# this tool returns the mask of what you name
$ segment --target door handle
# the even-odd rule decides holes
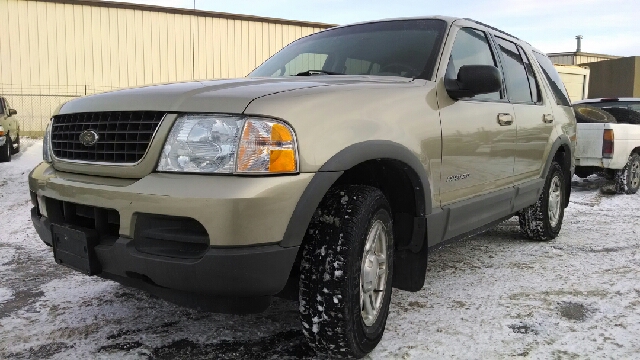
[[[500,113],[499,115],[498,113],[497,119],[498,123],[502,126],[508,126],[512,124],[513,122],[513,117],[511,114],[507,113]]]
[[[552,123],[554,120],[554,116],[551,114],[544,114],[543,117],[542,121],[545,123]]]

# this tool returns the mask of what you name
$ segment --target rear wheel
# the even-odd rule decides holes
[[[11,152],[12,146],[10,137],[6,134],[6,140],[4,145],[0,147],[0,162],[7,162],[11,161],[11,157],[12,151]]]
[[[558,235],[561,228],[564,214],[565,190],[565,180],[562,169],[558,163],[553,161],[549,170],[542,193],[536,203],[522,210],[519,214],[519,222],[521,230],[528,238],[535,240],[542,240],[544,241],[553,239]]]
[[[632,153],[629,158],[627,163],[623,169],[616,171],[615,178],[616,193],[635,194],[640,187],[640,156],[636,153]]]
[[[313,217],[304,240],[300,272],[299,310],[304,334],[309,344],[319,355],[341,357],[362,357],[374,349],[382,337],[389,309],[393,263],[393,233],[390,206],[380,190],[367,186],[346,186],[330,190],[325,196]]]

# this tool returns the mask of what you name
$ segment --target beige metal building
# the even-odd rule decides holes
[[[612,60],[583,64],[585,66],[589,67],[590,71],[589,98],[614,97],[640,97],[640,56],[634,56],[632,57],[625,57]]]
[[[204,11],[170,8],[93,0],[0,0],[0,91],[18,111],[23,123],[23,130],[40,132],[54,108],[71,97],[120,88],[156,83],[203,79],[242,77],[284,46],[297,39],[332,26],[326,24]]]
[[[565,52],[563,53],[551,53],[547,54],[550,59],[554,64],[567,65],[580,65],[585,63],[589,63],[621,58],[618,56],[613,56],[609,55],[599,54],[580,52]]]
[[[554,64],[555,67],[564,84],[571,101],[573,102],[587,98],[589,91],[589,87],[590,71],[588,67],[567,65],[562,65]]]

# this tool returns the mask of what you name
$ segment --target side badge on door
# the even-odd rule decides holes
[[[447,177],[446,182],[450,182],[467,179],[471,175],[468,173],[463,173],[465,174],[461,174],[449,176]]]

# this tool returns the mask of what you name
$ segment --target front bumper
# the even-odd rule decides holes
[[[194,218],[207,230],[211,246],[230,247],[278,243],[282,240],[296,205],[314,174],[306,173],[290,176],[240,176],[152,173],[140,179],[121,179],[83,175],[57,171],[48,163],[41,163],[29,174],[29,186],[31,191],[39,196],[83,205],[114,209],[119,215],[119,235],[126,238],[134,238],[137,215],[141,213]]]
[[[74,208],[96,209],[95,227],[91,231],[98,231],[98,211],[108,210],[110,215],[103,218],[120,227],[107,241],[102,238],[93,249],[102,271],[97,275],[147,290],[173,290],[188,294],[227,297],[255,297],[275,295],[284,288],[298,251],[298,246],[285,247],[279,246],[297,202],[314,174],[274,177],[245,177],[168,174],[151,174],[140,180],[116,179],[57,172],[51,165],[43,163],[34,169],[28,178],[33,202],[32,221],[41,239],[52,246],[51,224],[81,226],[77,223],[69,223],[67,211]],[[162,256],[143,249],[155,247],[142,247],[139,240],[144,219],[155,215],[164,216],[171,221],[176,218],[197,221],[206,231],[203,236],[209,240],[202,252],[185,256]],[[163,234],[157,244],[180,242],[181,234],[171,236]],[[145,233],[159,233],[147,230],[156,223],[146,221]],[[58,204],[56,209],[50,204]],[[46,209],[38,208],[44,204]]]

